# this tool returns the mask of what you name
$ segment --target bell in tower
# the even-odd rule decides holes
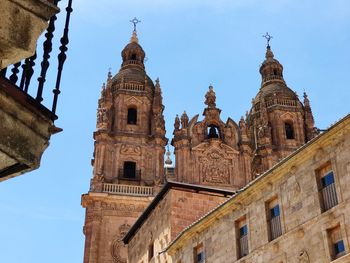
[[[101,97],[98,102],[97,125],[94,134],[94,143],[93,176],[89,193],[82,196],[82,203],[86,210],[86,215],[84,231],[86,237],[84,263],[101,262],[126,262],[126,251],[121,240],[122,235],[136,220],[157,192],[164,179],[164,155],[167,142],[165,135],[165,126],[163,114],[162,93],[159,78],[154,83],[146,73],[144,63],[145,53],[138,40],[136,26],[139,21],[135,18],[131,22],[135,25],[130,41],[121,52],[122,62],[119,72],[114,76],[109,71],[106,83],[102,86]],[[101,234],[104,238],[100,239]]]

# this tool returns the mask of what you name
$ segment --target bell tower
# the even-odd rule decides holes
[[[216,96],[213,88],[211,85],[205,96],[205,101],[206,107],[203,112],[203,120],[198,120],[199,115],[194,116],[190,121],[185,111],[180,118],[176,115],[174,126],[174,136],[172,143],[175,149],[176,160],[175,171],[175,180],[180,182],[224,188],[236,190],[247,184],[251,179],[250,163],[251,159],[251,150],[249,144],[245,122],[242,119],[238,125],[229,117],[225,123],[220,117],[221,111],[216,105]]]
[[[315,136],[314,121],[308,97],[304,93],[304,105],[299,99],[297,94],[288,87],[283,77],[283,67],[274,56],[269,43],[271,36],[266,34],[268,41],[265,58],[260,68],[260,73],[262,78],[261,87],[257,95],[252,101],[252,107],[247,117],[247,122],[253,151],[252,168],[253,177],[257,176],[270,168],[280,160],[290,154]]]
[[[82,204],[86,209],[84,232],[86,240],[85,244],[84,263],[113,262],[126,262],[126,251],[121,240],[130,227],[136,220],[155,195],[164,179],[164,155],[167,142],[165,135],[165,126],[163,114],[162,94],[159,79],[153,82],[146,73],[144,64],[145,52],[139,44],[135,25],[140,21],[133,19],[134,27],[131,39],[122,51],[122,63],[119,72],[113,77],[110,71],[106,82],[102,87],[101,96],[98,103],[96,131],[94,133],[94,144],[93,175],[89,192],[82,197]]]

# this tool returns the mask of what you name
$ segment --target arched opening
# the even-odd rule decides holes
[[[137,58],[136,54],[134,53],[132,53],[131,56],[131,60],[136,60]]]
[[[295,139],[294,135],[294,131],[293,126],[291,123],[286,122],[285,125],[285,130],[286,138],[289,139]]]
[[[137,109],[135,108],[130,108],[128,109],[127,120],[127,124],[131,124],[136,125],[137,121]]]
[[[123,163],[125,164],[124,165],[123,169],[124,167],[123,177],[126,178],[132,179],[136,179],[136,164],[135,162],[127,161]]]
[[[207,130],[208,137],[209,139],[214,138],[219,138],[219,129],[218,127],[214,125],[210,125],[209,127],[208,125],[208,132]]]
[[[278,74],[276,73],[278,73],[277,69],[273,69],[273,73],[276,77]]]

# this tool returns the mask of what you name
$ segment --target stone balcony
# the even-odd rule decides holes
[[[58,98],[60,92],[63,66],[67,58],[66,54],[67,50],[70,15],[72,11],[72,0],[68,0],[65,15],[61,14],[64,21],[64,28],[60,39],[53,39],[55,28],[55,21],[59,18],[55,15],[60,10],[57,5],[59,0],[0,0],[1,19],[0,28],[0,159],[0,182],[38,168],[43,153],[48,146],[51,135],[62,130],[53,124],[57,118],[56,113]],[[53,70],[56,77],[55,83],[50,83],[50,88],[54,87],[52,96],[45,96],[45,103],[43,96],[45,88],[46,76],[49,69]],[[50,67],[50,58],[55,59],[50,52],[54,50],[53,40],[59,41],[60,45],[57,51],[57,68]],[[37,47],[38,54],[42,54],[41,58],[37,57],[36,47],[38,36],[47,28],[42,47]],[[52,101],[49,109],[43,104],[50,105],[47,101],[51,97]]]
[[[49,19],[55,14],[59,12],[59,8],[55,5],[53,0],[0,0],[1,19],[0,34],[0,69],[4,68],[34,54],[36,47],[37,40],[42,33],[48,26]]]
[[[28,95],[22,92],[9,81],[7,79],[0,77],[0,167],[0,181],[8,179],[38,168],[40,164],[40,160],[43,153],[49,144],[49,140],[52,134],[61,130],[55,127],[53,121],[56,117],[54,114]]]

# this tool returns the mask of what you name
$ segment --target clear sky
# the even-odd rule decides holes
[[[43,156],[40,170],[0,183],[0,234],[0,262],[32,263],[60,263],[83,262],[84,237],[82,230],[84,219],[84,210],[80,204],[81,194],[88,192],[92,169],[90,162],[93,151],[93,133],[96,122],[96,109],[102,83],[106,80],[108,68],[111,67],[113,75],[118,72],[121,62],[120,52],[130,39],[132,26],[129,20],[136,16],[142,21],[138,26],[139,40],[147,55],[146,70],[152,79],[160,78],[164,101],[167,136],[171,140],[175,115],[186,110],[190,118],[197,113],[201,114],[204,107],[204,96],[210,84],[214,86],[217,98],[217,106],[222,109],[222,118],[232,117],[236,122],[251,107],[251,100],[259,90],[261,78],[258,71],[265,54],[265,41],[261,36],[268,31],[273,37],[271,46],[275,56],[284,67],[284,77],[289,87],[301,95],[304,90],[308,93],[317,126],[324,129],[349,112],[350,36],[350,2],[346,0],[146,0],[74,0],[70,31],[69,51],[64,71],[57,111],[59,118],[56,124],[64,131],[53,136],[49,146]],[[53,85],[51,76],[48,81],[46,93],[50,94]]]

